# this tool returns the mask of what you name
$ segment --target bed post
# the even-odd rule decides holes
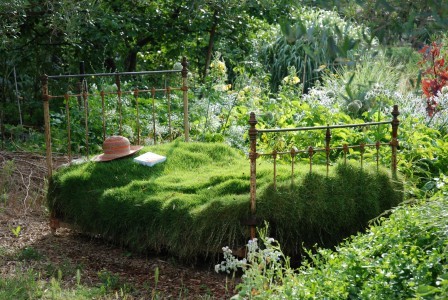
[[[46,147],[46,156],[47,170],[47,174],[49,178],[52,176],[52,155],[51,136],[50,125],[49,106],[48,83],[48,77],[47,75],[43,75],[41,79],[42,83],[43,106],[44,112],[45,135]]]
[[[394,105],[393,107],[392,116],[393,114],[393,119],[391,123],[392,125],[392,139],[390,143],[392,150],[392,161],[391,165],[392,173],[393,178],[396,179],[397,173],[397,151],[399,143],[397,138],[398,132],[398,128],[400,121],[399,123],[398,117],[400,114],[398,109],[398,105]]]
[[[251,239],[254,239],[256,234],[255,232],[256,222],[256,162],[257,158],[256,145],[257,135],[258,133],[256,127],[257,121],[254,112],[251,112],[249,121],[250,127],[249,131],[250,147],[249,157],[250,159],[250,210],[251,214],[250,229],[250,233]]]

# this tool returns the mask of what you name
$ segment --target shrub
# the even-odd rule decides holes
[[[305,8],[298,10],[295,14],[295,19],[291,21],[284,21],[281,25],[281,30],[276,41],[266,49],[265,58],[267,67],[271,75],[271,85],[273,90],[276,91],[283,78],[288,75],[288,68],[294,66],[306,89],[312,87],[315,81],[320,78],[320,71],[326,68],[332,70],[340,64],[351,63],[351,56],[356,49],[363,48],[368,48],[370,45],[363,40],[363,36],[368,36],[367,29],[342,19],[336,12]]]
[[[441,193],[429,200],[420,202],[415,205],[403,205],[395,209],[388,219],[382,217],[363,234],[358,234],[340,245],[336,251],[325,249],[318,249],[315,255],[308,250],[309,257],[296,272],[289,267],[289,258],[284,256],[277,242],[265,235],[261,234],[262,248],[254,241],[249,241],[247,258],[240,261],[227,254],[226,260],[216,267],[216,271],[243,269],[242,281],[238,286],[238,294],[233,299],[389,299],[445,299],[448,292],[448,270],[446,246],[448,242],[446,210],[448,206],[447,194]]]
[[[366,55],[358,62],[352,66],[344,66],[338,69],[333,73],[327,71],[323,76],[322,81],[322,85],[315,88],[322,90],[326,96],[330,98],[330,102],[326,105],[336,105],[343,111],[355,117],[360,117],[365,112],[369,112],[383,110],[386,106],[388,110],[394,103],[393,98],[385,96],[385,94],[381,95],[377,92],[372,94],[373,91],[384,90],[396,91],[398,85],[401,81],[402,72],[397,69],[397,67],[391,64],[389,59],[384,54],[379,54],[375,56]]]

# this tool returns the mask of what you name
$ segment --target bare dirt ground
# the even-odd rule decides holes
[[[111,289],[125,289],[134,299],[150,299],[155,292],[161,298],[186,299],[227,299],[233,295],[234,283],[228,278],[213,271],[210,264],[203,266],[188,266],[171,257],[152,255],[138,255],[106,242],[100,238],[88,236],[69,228],[59,228],[54,235],[49,226],[48,217],[43,201],[45,193],[45,157],[26,153],[0,151],[0,231],[0,276],[6,278],[15,275],[18,270],[25,272],[29,269],[39,273],[42,278],[49,280],[53,277],[61,279],[63,287],[72,288],[76,286],[80,274],[82,285],[95,287],[106,286]],[[54,164],[65,162],[61,159]]]

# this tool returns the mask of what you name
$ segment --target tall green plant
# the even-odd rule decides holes
[[[382,53],[375,55],[365,55],[357,63],[352,66],[344,66],[338,69],[334,73],[326,72],[323,76],[322,85],[317,88],[325,91],[327,96],[331,99],[330,105],[336,104],[344,111],[356,117],[360,117],[365,112],[371,112],[382,110],[386,107],[389,109],[393,103],[393,101],[388,93],[381,93],[381,91],[395,91],[400,83],[402,83],[402,72],[397,66],[392,64],[389,58]]]
[[[295,67],[306,89],[313,86],[315,81],[321,77],[321,71],[326,68],[333,70],[338,66],[352,63],[352,54],[357,49],[370,47],[372,40],[366,42],[368,34],[367,29],[355,24],[344,20],[335,12],[313,9],[308,9],[304,8],[297,11],[295,19],[289,20],[283,20],[280,25],[281,30],[275,43],[267,47],[265,54],[266,65],[271,74],[271,86],[276,91],[281,81],[288,73],[288,67],[293,66]]]

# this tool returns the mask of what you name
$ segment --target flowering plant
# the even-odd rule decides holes
[[[259,239],[255,238],[248,241],[246,257],[240,260],[233,255],[231,250],[227,247],[223,247],[224,261],[215,266],[215,272],[236,272],[239,268],[244,272],[241,283],[237,285],[238,294],[230,299],[243,299],[250,298],[255,299],[257,298],[264,299],[266,295],[270,294],[276,289],[281,288],[283,281],[293,275],[293,271],[290,267],[289,258],[284,255],[280,248],[280,246],[276,240],[267,236],[268,225],[266,223],[265,228],[259,230]]]
[[[418,63],[426,68],[422,73],[423,78],[421,79],[423,93],[427,98],[427,105],[426,109],[429,117],[432,117],[437,110],[438,103],[436,98],[442,90],[442,88],[446,86],[448,82],[448,65],[445,64],[445,59],[441,51],[442,46],[434,42],[430,45],[424,46],[419,52],[423,55],[423,59]]]

